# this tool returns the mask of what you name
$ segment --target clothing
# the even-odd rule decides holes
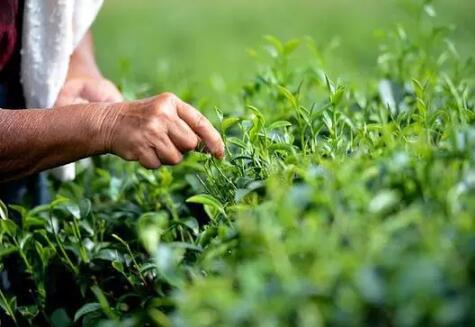
[[[20,37],[22,30],[23,0],[1,0],[0,3],[0,89],[0,108],[12,108],[10,109],[24,108],[24,101],[21,83],[20,82],[20,63],[21,59],[20,52]]]
[[[25,108],[25,104],[20,79],[20,65],[21,59],[20,50],[21,46],[20,42],[20,38],[22,30],[23,4],[24,0],[0,0],[0,108],[15,109]],[[26,204],[30,206],[35,206],[49,202],[49,196],[47,188],[45,172],[11,182],[0,184],[0,200],[7,204]],[[15,292],[18,292],[18,283],[15,277],[17,274],[15,268],[18,265],[17,258],[11,257],[7,257],[2,260],[3,266],[0,272],[0,286],[2,290],[11,291],[12,286]],[[0,321],[7,325],[11,322],[5,314],[0,312]],[[9,216],[17,221],[20,221],[20,216],[16,212],[12,211]]]
[[[103,0],[25,0],[24,27],[22,41],[23,53],[21,65],[21,75],[27,108],[51,108],[54,104],[67,75],[70,57],[76,47],[90,27],[102,5]],[[72,180],[75,176],[75,163],[52,170],[52,173],[61,180]]]
[[[24,27],[22,38],[22,45],[23,49],[21,75],[27,107],[32,108],[49,108],[53,106],[67,75],[70,57],[74,50],[90,27],[102,5],[103,0],[25,0]]]
[[[10,59],[15,49],[17,41],[17,26],[16,21],[19,7],[18,0],[4,0],[0,2],[0,71],[3,69]]]
[[[5,22],[0,29],[0,58],[4,58],[3,69],[0,69],[0,108],[16,109],[25,108],[51,108],[54,104],[67,75],[70,56],[89,28],[104,0],[0,0],[0,25]],[[31,199],[31,204],[35,205],[47,202],[48,198],[44,173],[29,178],[5,184],[0,184],[0,199],[9,203],[20,203],[26,193]],[[62,180],[74,179],[75,169],[73,164],[55,170]]]
[[[25,108],[25,102],[20,81],[20,67],[21,57],[20,52],[21,46],[20,37],[22,32],[23,0],[0,0],[0,7],[0,108],[15,109]],[[11,182],[0,184],[0,199],[7,204],[28,203],[31,207],[49,202],[49,194],[47,188],[45,172]]]

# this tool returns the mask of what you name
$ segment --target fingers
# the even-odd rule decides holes
[[[69,105],[90,103],[95,102],[99,102],[114,103],[121,102],[124,100],[122,95],[115,85],[110,81],[103,79],[85,79],[77,78],[66,81],[59,95],[55,104],[56,107],[60,107]]]
[[[124,101],[124,99],[122,95],[120,93],[112,91],[111,94],[110,93],[107,97],[106,96],[102,102],[111,103],[116,103]]]
[[[207,118],[196,109],[190,105],[178,99],[176,101],[176,107],[178,115],[183,121],[187,123],[190,128],[197,134],[206,145],[209,151],[213,155],[218,158],[224,158],[224,144],[221,137],[219,133],[212,125]]]
[[[172,94],[166,93],[157,97],[136,101],[121,103],[114,112],[120,111],[120,119],[115,119],[111,131],[110,151],[119,155],[126,160],[138,160],[144,168],[155,169],[163,165],[175,165],[183,161],[183,154],[196,149],[202,140],[208,151],[216,157],[221,159],[224,155],[224,145],[220,135],[208,120],[196,109],[182,101]]]
[[[105,95],[103,103],[104,102],[115,103],[124,101],[123,95],[120,92],[116,87],[115,85],[108,81],[105,81],[108,83],[107,92]]]
[[[58,107],[63,107],[73,105],[82,104],[86,104],[90,102],[85,99],[80,97],[68,96],[64,96],[60,95],[56,101],[55,105],[53,106]]]
[[[159,159],[163,164],[172,165],[176,165],[180,163],[183,159],[183,155],[177,148],[173,143],[168,136],[164,136],[154,141],[154,145],[156,153]]]
[[[183,153],[195,150],[199,143],[199,139],[197,135],[193,131],[184,121],[178,118],[173,126],[168,128],[168,133],[171,140],[179,150]]]
[[[111,82],[107,80],[103,79],[104,80],[92,81],[88,81],[84,82],[83,88],[81,91],[81,96],[88,99],[92,102],[103,102],[114,103],[123,101],[123,97],[115,85]]]
[[[141,153],[138,160],[139,162],[144,168],[149,169],[157,169],[161,166],[161,162],[158,156],[153,148],[149,148],[148,150]]]

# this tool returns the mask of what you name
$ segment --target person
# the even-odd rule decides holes
[[[32,199],[32,204],[37,205],[48,201],[43,171],[91,156],[112,153],[126,160],[138,161],[145,168],[156,169],[163,165],[175,165],[181,161],[184,153],[195,150],[202,141],[210,153],[218,158],[222,158],[224,154],[224,145],[219,133],[202,113],[170,92],[141,100],[125,102],[115,85],[103,77],[95,62],[92,39],[89,26],[103,1],[99,0],[45,1],[41,0],[1,0],[0,8],[0,199],[7,203],[18,203],[28,194]],[[66,33],[72,29],[74,33]]]

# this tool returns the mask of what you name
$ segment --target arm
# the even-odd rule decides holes
[[[96,63],[94,54],[93,39],[89,31],[80,42],[74,52],[71,56],[69,66],[68,75],[56,102],[56,106],[65,106],[75,104],[97,102],[119,102],[123,100],[122,95],[113,83],[103,77]]]
[[[0,182],[18,178],[40,171],[78,160],[87,156],[105,153],[104,141],[101,130],[103,126],[104,113],[99,106],[85,105],[76,105],[59,109],[47,110],[30,109],[26,110],[8,110],[0,109]],[[79,111],[77,107],[83,107]]]
[[[211,153],[220,159],[224,154],[224,145],[219,134],[205,117],[197,110],[172,94],[166,93],[159,96],[132,102],[108,104],[104,103],[84,104],[46,110],[31,109],[27,110],[8,110],[0,109],[0,183],[77,160],[88,156],[106,153],[112,153],[118,155],[124,159],[137,161],[146,168],[153,169],[159,168],[163,164],[178,164],[182,159],[184,153],[195,150],[202,139]]]
[[[92,36],[89,31],[78,45],[71,57],[66,81],[59,95],[55,106],[64,108],[49,110],[26,110],[16,111],[0,109],[0,182],[17,178],[89,156],[106,152],[102,139],[101,122],[105,105],[86,105],[91,102],[116,102],[122,100],[121,94],[112,83],[104,79],[95,62]]]
[[[81,40],[73,54],[71,55],[69,67],[68,75],[67,79],[82,78],[91,78],[102,79],[103,77],[97,65],[95,60],[94,51],[93,40],[91,32],[87,32],[83,39]]]

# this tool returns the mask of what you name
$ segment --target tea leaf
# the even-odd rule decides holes
[[[8,210],[5,204],[0,200],[0,219],[2,219],[7,220],[8,218]]]
[[[225,119],[224,119],[221,124],[221,129],[224,134],[228,129],[229,129],[240,122],[243,119],[241,119],[237,117],[230,117]]]
[[[195,203],[202,204],[204,205],[212,208],[223,214],[225,213],[223,205],[221,204],[219,200],[218,200],[212,196],[207,194],[199,194],[201,195],[196,195],[191,197],[186,200],[187,203]]]
[[[98,302],[94,302],[92,303],[87,303],[77,310],[74,316],[74,321],[75,323],[79,321],[83,316],[85,316],[90,313],[98,311],[101,309],[101,304],[97,303]]]

